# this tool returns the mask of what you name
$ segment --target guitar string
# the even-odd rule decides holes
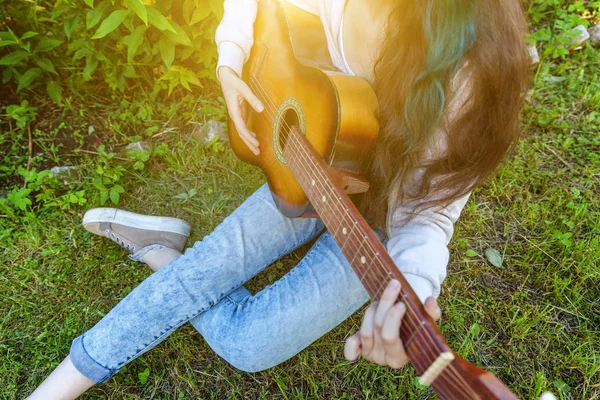
[[[417,365],[418,363],[419,368],[425,371],[427,368],[422,365],[418,359],[416,361]],[[441,382],[443,380],[447,380],[440,374],[436,380]],[[414,344],[420,348],[422,348],[421,344],[419,341],[415,341]],[[437,385],[435,385],[439,387],[437,388],[435,388],[439,391],[444,391],[443,386]],[[436,360],[435,349],[433,349],[434,354],[433,355],[431,363]],[[460,386],[457,387],[462,390],[464,394],[466,392],[464,387]],[[432,349],[426,346],[425,347],[423,350],[432,350]],[[407,319],[408,323],[406,325],[410,326],[410,319]],[[262,116],[264,117],[266,122],[269,122],[266,117]],[[415,329],[411,329],[414,330],[416,333],[417,331],[416,327]],[[435,343],[431,343],[435,346],[437,345]],[[450,382],[450,385],[453,386],[452,382]],[[467,392],[467,397],[471,397],[468,394]],[[369,281],[365,282],[362,283],[365,284]],[[421,337],[423,336],[421,335],[420,335]],[[292,143],[294,142],[289,142]]]
[[[426,333],[425,337],[433,346],[433,348],[429,348],[429,350],[433,350],[434,354],[434,359],[435,357],[435,352],[440,350],[438,348],[436,351],[437,345],[432,339],[429,332],[426,329],[425,332]],[[250,76],[258,83],[254,85],[252,85],[256,88],[262,90],[265,94],[266,95],[260,96],[271,102],[273,101],[266,94],[266,90],[265,90],[257,79],[253,76]],[[466,385],[466,386],[469,391],[473,391],[472,390],[468,388],[468,385],[460,375],[455,371],[453,366],[449,364],[449,367],[456,373],[452,375],[456,375],[462,382],[458,382],[458,384],[462,384]],[[370,250],[374,253],[375,257],[372,259],[380,263],[381,261],[378,257],[378,252],[374,251],[375,250],[371,248]],[[424,336],[422,331],[421,333],[421,325],[419,325],[417,330],[416,328],[417,335],[419,335],[422,339]],[[409,304],[410,303],[404,302],[407,306],[407,310],[408,310],[412,311],[415,316],[416,318],[417,316],[412,308]],[[282,125],[287,128],[290,133],[291,129],[285,121],[286,120],[282,120]],[[268,104],[268,105],[276,111],[275,106],[274,104]],[[383,271],[386,271],[385,266],[381,265],[379,266],[383,267]],[[383,272],[385,273],[384,277],[388,277],[387,273]],[[473,392],[477,397],[478,398],[480,397],[479,396]],[[370,243],[366,242],[369,246],[370,248]],[[268,110],[272,112],[274,111],[272,110]],[[269,122],[268,119],[267,122]],[[406,320],[409,321],[411,320]]]
[[[424,348],[418,340],[414,342],[415,346],[421,349],[425,352],[429,350],[433,350],[432,360],[429,364],[433,363],[437,357],[435,353],[435,349],[432,349],[425,344]],[[468,391],[468,387],[465,388],[464,386],[460,384],[460,382],[455,385],[459,385],[457,387],[463,391],[463,394],[466,394],[467,398],[471,396],[469,394]],[[420,362],[417,362],[418,365],[424,372],[427,368],[423,366]],[[437,379],[441,381],[442,380],[446,380],[440,374]],[[297,143],[296,145],[293,141],[288,143],[293,144],[295,144],[295,147],[298,147]],[[416,332],[417,332],[417,329],[411,329]],[[431,355],[430,353],[426,353],[426,355]],[[410,326],[410,322],[406,325]],[[432,344],[435,346],[435,343]],[[407,320],[405,321],[409,321],[411,320]],[[422,334],[421,337],[423,337]],[[304,160],[307,161],[309,160]]]

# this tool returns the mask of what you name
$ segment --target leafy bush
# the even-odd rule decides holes
[[[222,14],[222,0],[0,0],[0,65],[2,81],[21,97],[21,103],[7,106],[5,114],[10,136],[0,136],[0,212],[13,216],[44,208],[65,209],[86,203],[117,203],[127,187],[125,169],[140,171],[153,162],[150,158],[160,155],[160,144],[148,152],[115,153],[113,145],[153,139],[174,128],[161,128],[156,121],[170,121],[174,115],[187,122],[198,114],[221,120],[225,117],[224,108],[213,91],[216,55],[214,32]],[[569,53],[570,33],[577,24],[587,26],[599,22],[600,0],[529,0],[527,4],[532,33],[531,40],[541,48],[544,58],[562,58]],[[53,140],[64,126],[44,131],[37,130],[36,123],[46,114],[34,96],[45,94],[58,104],[78,105],[72,108],[85,122],[77,126],[70,120],[64,134],[73,142],[72,149],[61,149],[62,142]],[[65,186],[48,174],[46,168],[64,163],[59,154],[76,148],[94,149],[90,165],[80,165],[80,172],[87,175],[79,182]],[[208,86],[208,97],[186,96],[186,92],[203,85]],[[549,112],[537,115],[540,124],[554,120],[558,111],[549,106]],[[215,141],[206,146],[209,151],[220,152],[223,145]],[[102,109],[102,122],[89,117],[97,109]],[[591,107],[598,102],[598,96],[586,98]],[[32,137],[40,152],[31,152]],[[49,138],[50,146],[41,145],[43,136]]]
[[[193,0],[176,1],[170,0],[64,0],[31,2],[7,0],[0,0],[0,50],[4,53],[0,60],[3,83],[15,82],[17,91],[45,88],[48,96],[58,103],[62,101],[64,88],[83,94],[81,88],[89,89],[98,83],[112,91],[124,92],[127,88],[141,84],[154,91],[166,90],[169,95],[178,86],[191,91],[191,85],[202,86],[201,79],[213,76],[215,61],[214,31],[222,15],[222,0],[197,1]]]
[[[528,15],[533,27],[533,31],[531,38],[534,43],[542,42],[542,55],[547,57],[556,58],[564,58],[572,49],[573,36],[577,34],[574,28],[581,25],[587,28],[591,23],[599,23],[600,11],[600,1],[568,0],[534,0],[529,3]]]

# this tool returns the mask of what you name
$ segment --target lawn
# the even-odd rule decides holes
[[[148,268],[128,260],[124,251],[111,242],[85,232],[80,223],[84,211],[103,202],[137,212],[175,216],[188,220],[194,228],[189,244],[207,234],[264,181],[260,172],[236,160],[225,142],[200,143],[191,134],[205,120],[224,118],[224,109],[213,84],[178,99],[156,105],[143,97],[124,100],[90,94],[65,108],[33,97],[23,110],[2,111],[0,150],[4,152],[0,197],[9,196],[13,187],[29,187],[30,205],[13,196],[15,207],[0,210],[0,399],[19,399],[30,393],[68,352],[72,339],[89,328],[151,272]],[[523,138],[499,171],[473,194],[455,230],[449,271],[440,300],[444,315],[439,326],[455,350],[471,362],[494,373],[523,399],[535,399],[548,390],[561,399],[600,399],[600,133],[600,51],[588,46],[560,62],[545,58],[536,68],[534,82],[523,110]],[[136,360],[108,382],[92,389],[83,399],[306,398],[434,399],[432,390],[417,387],[412,367],[396,371],[363,362],[345,362],[342,352],[344,338],[358,329],[362,310],[294,358],[268,371],[252,374],[237,371],[213,353],[189,324],[183,327],[149,353]],[[306,249],[301,249],[274,264],[250,283],[249,289],[257,291],[291,269]],[[78,166],[67,182],[44,178],[38,186],[35,174],[57,165]],[[499,250],[503,260],[501,267],[493,266],[484,255],[488,248]],[[143,139],[152,146],[148,151],[126,151],[125,144]],[[18,126],[16,116],[36,112],[29,129]],[[10,92],[4,91],[2,105],[21,104]]]

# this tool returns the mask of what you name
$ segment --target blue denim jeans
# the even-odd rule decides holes
[[[154,347],[181,325],[190,321],[216,353],[241,371],[255,372],[269,368],[290,358],[319,338],[352,314],[368,300],[368,295],[329,233],[323,232],[324,226],[319,219],[288,219],[277,210],[266,184],[252,195],[211,233],[170,264],[151,275],[129,294],[91,329],[74,340],[70,352],[71,361],[83,375],[98,383],[103,382],[132,360]],[[281,279],[253,296],[242,285],[277,259],[319,235],[321,235],[303,259]]]

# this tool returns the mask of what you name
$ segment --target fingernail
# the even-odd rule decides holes
[[[393,289],[398,289],[400,286],[400,282],[398,280],[394,279],[390,282],[390,287]]]
[[[258,112],[262,112],[264,110],[264,106],[260,103],[258,103],[255,108]]]
[[[406,304],[405,306],[404,302],[400,302],[395,304],[395,307],[402,311],[404,311],[406,308]]]

